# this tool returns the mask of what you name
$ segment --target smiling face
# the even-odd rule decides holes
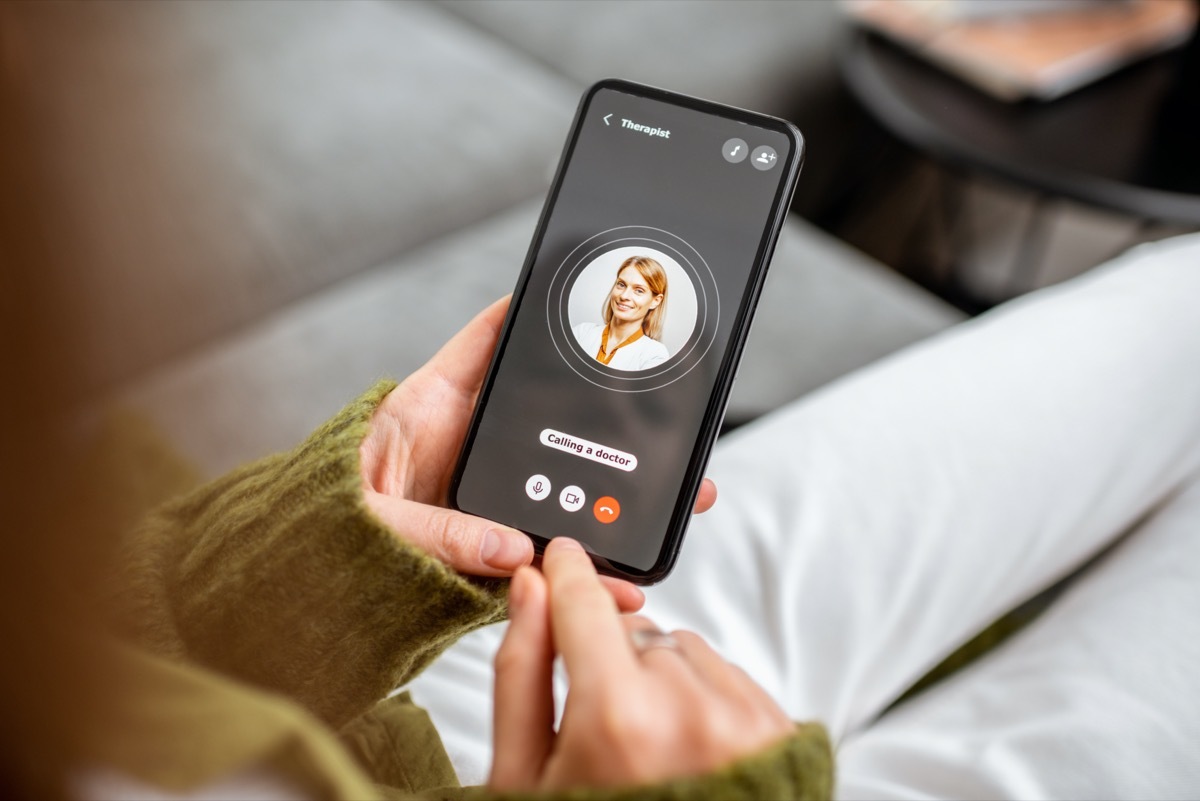
[[[663,294],[654,293],[645,277],[632,265],[626,265],[618,274],[611,291],[609,302],[612,316],[622,323],[641,322],[651,310],[658,308],[664,298]]]
[[[643,334],[654,340],[661,340],[667,308],[667,274],[661,264],[655,259],[645,255],[636,255],[628,258],[619,265],[614,283],[602,306],[602,316],[606,325],[623,325],[640,322]]]

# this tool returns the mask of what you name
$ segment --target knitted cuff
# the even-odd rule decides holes
[[[493,793],[482,787],[466,788],[461,797],[489,801],[581,801],[706,801],[710,799],[759,801],[763,799],[786,799],[798,801],[823,801],[833,796],[833,756],[826,731],[819,723],[800,724],[792,736],[760,752],[738,760],[722,769],[703,775],[676,779],[659,784],[611,788],[579,788],[551,793]]]
[[[351,403],[294,450],[247,465],[158,510],[138,529],[129,548],[130,592],[137,613],[139,638],[157,651],[183,657],[295,699],[336,727],[363,712],[392,688],[410,679],[451,643],[469,630],[504,617],[507,581],[470,581],[395,536],[367,510],[363,497],[358,451],[375,409],[396,384],[386,380]]]

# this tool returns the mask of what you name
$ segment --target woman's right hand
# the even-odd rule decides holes
[[[510,587],[511,624],[495,661],[494,761],[488,787],[498,791],[549,791],[581,786],[601,787],[654,783],[678,777],[704,774],[788,737],[795,727],[778,705],[743,671],[725,661],[695,634],[674,631],[665,646],[638,649],[630,636],[635,629],[657,631],[645,617],[622,617],[582,547],[572,540],[556,539],[547,547],[542,564],[544,577],[532,568],[520,568]],[[554,658],[561,653],[571,683],[560,728],[556,733],[551,683]]]

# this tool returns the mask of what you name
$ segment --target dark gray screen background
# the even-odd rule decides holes
[[[460,509],[545,537],[571,536],[602,557],[646,572],[658,562],[678,493],[682,486],[739,307],[746,292],[791,148],[787,135],[607,88],[597,91],[587,109],[551,215],[460,480],[456,499]],[[590,384],[568,366],[551,339],[546,303],[552,279],[566,257],[584,241],[603,231],[626,226],[647,226],[666,230],[688,242],[703,257],[715,278],[721,302],[712,348],[693,370],[667,386],[645,392],[619,393]],[[637,455],[637,470],[626,472],[547,447],[538,438],[547,427]],[[768,144],[779,153],[775,168],[765,171],[754,169],[749,159],[733,165],[722,157],[722,145],[733,136],[746,140],[750,150]],[[602,525],[593,515],[592,502],[606,494],[620,500],[620,519]],[[559,505],[559,490],[572,483],[585,491],[586,503],[578,512],[568,512]],[[541,502],[528,498],[524,483],[534,473],[549,477],[554,491]],[[622,118],[670,130],[669,140],[621,127]]]

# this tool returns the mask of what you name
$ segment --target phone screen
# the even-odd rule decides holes
[[[586,96],[514,302],[510,318],[465,446],[453,495],[457,508],[529,532],[540,545],[556,536],[572,536],[622,576],[658,578],[673,560],[723,407],[733,365],[781,215],[793,185],[801,145],[785,123],[723,108],[720,113],[602,84]]]

